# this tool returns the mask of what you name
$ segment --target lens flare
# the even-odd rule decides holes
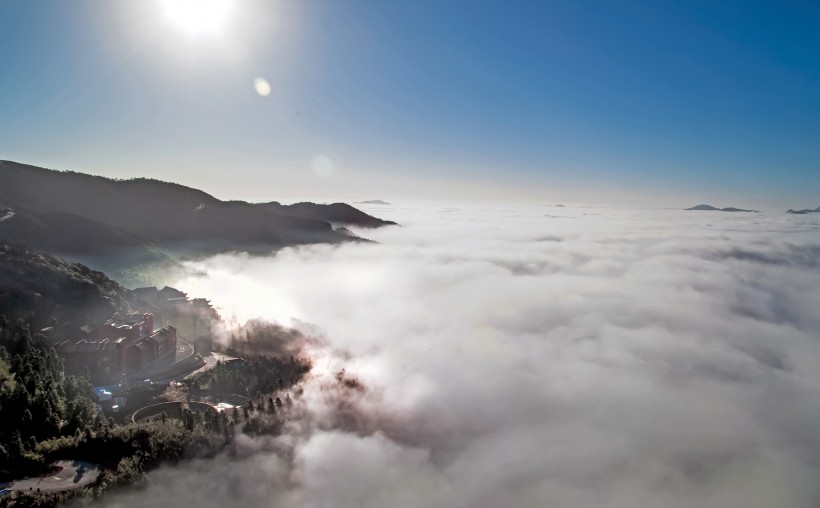
[[[265,78],[261,77],[257,77],[254,81],[253,84],[256,91],[259,95],[264,97],[268,96],[271,92],[271,86],[269,82]]]
[[[312,163],[312,169],[316,175],[322,178],[328,178],[332,174],[334,167],[332,160],[328,157],[324,155],[318,155],[313,158]]]

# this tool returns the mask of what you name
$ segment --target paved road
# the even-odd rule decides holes
[[[200,367],[188,372],[182,372],[169,376],[164,376],[157,378],[152,378],[156,383],[161,384],[169,383],[181,380],[187,378],[214,368],[218,361],[226,361],[236,358],[220,353],[214,352],[209,355],[202,358],[204,364]]]
[[[55,468],[59,469],[56,473],[42,477],[25,479],[13,482],[9,487],[10,490],[22,492],[35,492],[39,490],[44,492],[69,490],[82,487],[90,484],[97,480],[100,472],[97,466],[92,464],[80,461],[59,461],[54,464]]]
[[[186,378],[214,368],[218,361],[226,361],[236,359],[235,357],[229,356],[222,353],[212,352],[211,354],[203,358],[205,365],[185,376]]]

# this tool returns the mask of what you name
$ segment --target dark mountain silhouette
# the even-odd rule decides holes
[[[790,214],[803,214],[816,213],[820,213],[820,207],[819,207],[815,209],[811,209],[795,210],[790,209],[785,213]],[[1,213],[0,213],[1,216],[3,214]]]
[[[0,161],[0,240],[26,244],[49,253],[73,256],[100,256],[127,255],[140,262],[162,260],[166,251],[182,254],[209,253],[235,249],[248,250],[256,248],[273,249],[286,246],[314,243],[335,243],[360,239],[346,230],[336,230],[338,225],[371,228],[394,224],[371,216],[347,204],[337,203],[326,205],[307,203],[284,205],[277,202],[254,204],[241,201],[222,201],[202,191],[177,184],[148,179],[117,180],[73,172],[61,172],[8,161]]]
[[[734,212],[745,212],[756,213],[759,211],[753,210],[749,210],[732,207],[722,208],[718,208],[711,205],[706,204],[702,204],[689,208],[687,208],[686,211],[711,211]]]
[[[18,318],[36,319],[32,324],[39,327],[50,325],[56,326],[63,331],[76,329],[88,323],[102,322],[116,312],[127,312],[136,300],[127,290],[102,273],[77,263],[72,263],[22,247],[16,247],[0,242],[0,314],[11,320]]]
[[[301,217],[318,219],[334,224],[349,225],[367,228],[381,227],[387,225],[396,225],[395,222],[382,220],[369,215],[353,206],[344,203],[318,204],[307,202],[302,202],[289,205],[282,205],[277,202],[272,202],[258,205],[279,213]]]

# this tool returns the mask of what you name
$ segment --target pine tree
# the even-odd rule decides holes
[[[9,446],[8,453],[13,459],[21,456],[23,451],[23,445],[21,433],[18,429],[15,429],[9,442]]]

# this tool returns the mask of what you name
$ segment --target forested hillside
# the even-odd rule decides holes
[[[46,254],[39,253],[24,247],[16,247],[0,242],[0,313],[13,322],[19,318],[25,319],[36,330],[49,326],[53,327],[56,334],[64,334],[88,323],[101,323],[117,312],[124,312],[130,309],[129,301],[135,301],[128,291],[102,273],[78,263],[71,263]]]
[[[146,472],[161,465],[189,458],[211,457],[232,444],[236,432],[277,434],[286,418],[294,415],[290,410],[291,398],[287,391],[309,371],[310,365],[306,360],[287,355],[256,354],[242,348],[232,352],[247,359],[236,366],[221,364],[190,379],[185,385],[201,389],[242,393],[259,400],[229,413],[201,412],[184,409],[179,417],[162,415],[153,421],[131,423],[128,419],[117,423],[98,410],[89,377],[66,375],[61,357],[49,346],[54,336],[60,336],[86,323],[99,323],[118,311],[129,311],[133,305],[145,305],[134,293],[122,287],[100,272],[22,247],[0,243],[0,415],[0,483],[49,474],[56,460],[85,461],[100,467],[100,477],[89,486],[60,492],[24,492],[0,497],[0,507],[57,506],[74,497],[98,497],[113,487],[138,483]],[[240,332],[248,344],[283,339],[249,329]],[[282,347],[271,345],[265,351],[285,351]]]

